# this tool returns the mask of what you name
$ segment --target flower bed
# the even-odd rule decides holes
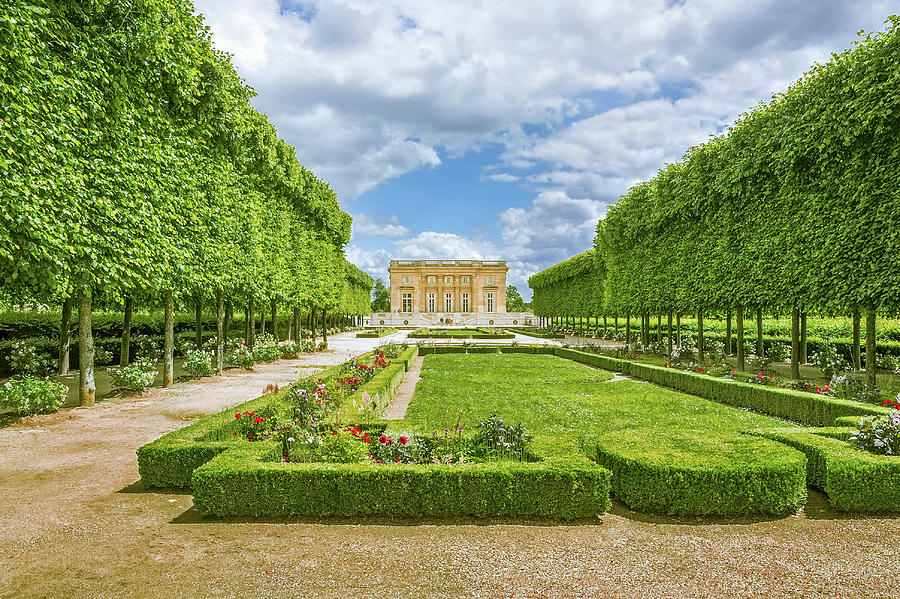
[[[356,336],[358,338],[380,338],[394,333],[399,330],[395,328],[388,328],[390,329],[385,329],[369,330],[357,333]]]

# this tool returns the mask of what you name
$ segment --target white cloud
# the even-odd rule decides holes
[[[359,235],[370,237],[387,238],[393,238],[402,237],[410,233],[410,229],[399,223],[399,219],[397,215],[386,215],[354,214],[353,219],[352,234],[355,239]]]
[[[487,232],[493,243],[454,232],[409,230],[389,217],[358,215],[354,234],[387,239],[388,246],[373,253],[347,247],[357,264],[383,269],[390,257],[493,257],[509,260],[511,278],[520,281],[532,273],[589,246],[596,220],[631,183],[652,176],[665,162],[678,160],[688,147],[702,141],[739,114],[798,78],[811,64],[847,47],[859,29],[880,29],[883,19],[897,8],[888,0],[861,3],[848,0],[760,0],[743,4],[727,0],[572,0],[554,2],[521,0],[426,2],[419,0],[323,0],[284,7],[275,0],[195,0],[196,8],[208,18],[217,47],[232,53],[238,70],[259,93],[254,104],[269,116],[306,166],[331,183],[344,203],[393,178],[493,144],[502,148],[500,161],[483,172],[486,181],[521,185],[535,193],[530,207],[499,207],[495,230]]]

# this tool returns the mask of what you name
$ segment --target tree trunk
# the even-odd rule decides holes
[[[312,307],[310,313],[309,326],[311,333],[312,342],[315,349],[316,341],[316,314],[317,312],[315,307]]]
[[[791,378],[798,381],[800,378],[799,366],[800,362],[800,335],[799,331],[800,325],[800,312],[799,307],[795,304],[792,309],[791,342]]]
[[[300,309],[296,305],[293,309],[294,335],[294,341],[299,342],[301,338],[301,330]]]
[[[626,313],[626,348],[630,348],[631,340],[630,313]]]
[[[63,302],[59,334],[59,361],[58,363],[60,375],[68,375],[70,367],[70,343],[71,337],[70,333],[73,302],[72,296],[68,295]]]
[[[726,349],[725,353],[727,357],[733,355],[732,346],[732,310],[730,307],[727,309],[726,320]]]
[[[667,318],[667,355],[671,357],[673,350],[673,314],[671,310],[669,310]]]
[[[255,344],[255,335],[256,331],[254,307],[254,299],[252,295],[248,298],[249,326],[249,338],[247,343],[248,347],[252,350]]]
[[[703,313],[702,309],[698,310],[697,323],[697,338],[698,360],[699,364],[703,362],[705,357],[704,350],[703,323]]]
[[[876,366],[875,362],[876,346],[876,319],[875,308],[870,306],[867,311],[866,318],[866,361],[865,365],[866,371],[866,381],[870,392],[874,391],[876,384]]]
[[[288,324],[286,338],[285,340],[289,342],[293,340],[294,334],[294,321],[292,317],[288,317]]]
[[[243,338],[245,344],[249,345],[250,327],[249,307],[249,303],[244,305],[244,333]]]
[[[202,301],[198,298],[195,305],[195,345],[196,349],[200,349],[203,343],[202,336]]]
[[[737,331],[737,341],[737,351],[738,369],[741,371],[746,371],[746,359],[744,349],[744,326],[743,307],[738,305],[736,309]]]
[[[322,331],[323,343],[327,349],[327,335],[328,331],[327,326],[328,328],[327,321],[327,312],[324,307],[322,310],[322,323],[323,327]]]
[[[676,313],[676,323],[677,341],[677,345],[682,348],[682,336],[681,317],[680,313]]]
[[[96,388],[94,374],[94,346],[92,333],[91,290],[88,286],[81,290],[78,304],[79,326],[79,384],[80,406],[94,406],[96,395]]]
[[[761,358],[765,356],[765,349],[763,335],[763,327],[762,312],[761,308],[757,308],[756,319],[757,317],[757,356]]]
[[[164,344],[163,377],[163,386],[168,387],[174,383],[174,305],[173,294],[171,290],[166,290],[165,295],[165,310],[164,315],[165,321]]]
[[[230,335],[229,333],[233,318],[233,305],[231,300],[225,301],[225,308],[224,325],[223,323],[225,342],[227,346]]]
[[[263,303],[260,310],[260,336],[265,335],[266,313]]]
[[[123,328],[120,345],[120,353],[119,366],[124,367],[130,365],[130,340],[133,316],[133,300],[131,296],[125,298],[124,311]]]
[[[614,321],[615,333],[618,334],[619,330],[619,320],[618,315],[615,315],[614,317]]]
[[[805,364],[808,362],[808,353],[807,330],[807,315],[805,311],[802,311],[800,318],[800,353],[799,357],[800,363]]]
[[[217,325],[216,348],[216,374],[221,375],[224,369],[225,338],[224,321],[224,301],[222,289],[216,289],[216,317]]]
[[[271,299],[271,315],[273,334],[276,342],[280,341],[279,340],[279,336],[277,316],[277,304],[275,299]]]
[[[854,310],[852,315],[853,325],[853,367],[855,371],[859,371],[862,369],[861,358],[861,351],[860,328],[861,320],[859,310]]]

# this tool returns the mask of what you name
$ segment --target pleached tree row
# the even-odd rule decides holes
[[[855,362],[860,363],[860,321],[865,320],[867,380],[874,385],[876,315],[895,314],[900,303],[900,21],[892,16],[885,31],[865,37],[824,65],[816,65],[785,92],[743,115],[722,134],[688,151],[680,163],[667,165],[652,179],[630,188],[598,223],[595,244],[595,271],[581,275],[589,278],[604,277],[602,300],[572,298],[547,303],[537,315],[554,316],[556,306],[603,304],[598,314],[637,315],[647,324],[651,315],[692,314],[698,318],[697,330],[702,357],[703,316],[712,313],[734,315],[741,359],[744,318],[769,313],[791,313],[793,318],[792,375],[799,377],[802,324],[806,313],[853,316],[855,325]],[[566,261],[533,277],[538,283]]]
[[[187,0],[12,0],[0,22],[0,207],[0,274],[5,295],[62,305],[63,318],[78,312],[82,403],[94,402],[93,363],[90,317],[93,303],[125,306],[126,320],[134,305],[162,307],[166,313],[165,379],[172,382],[172,315],[176,307],[211,303],[218,316],[218,367],[221,371],[227,308],[237,306],[250,312],[281,306],[287,310],[325,313],[357,306],[365,278],[344,260],[343,247],[350,238],[351,218],[339,208],[334,191],[299,163],[292,147],[280,139],[271,123],[250,105],[254,92],[241,81],[227,55],[214,49],[208,31]]]

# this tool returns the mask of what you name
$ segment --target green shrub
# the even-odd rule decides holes
[[[567,348],[546,348],[557,355],[628,375],[694,395],[722,403],[751,409],[757,412],[789,420],[810,426],[827,426],[832,424],[836,417],[887,413],[886,409],[879,406],[803,392],[724,379],[720,379],[679,370],[613,358],[596,354],[591,354]]]
[[[266,334],[257,336],[252,354],[254,362],[269,362],[277,360],[281,358],[281,350],[272,335]]]
[[[365,444],[344,430],[335,430],[321,437],[321,443],[314,449],[314,457],[319,462],[342,463],[358,463],[368,460],[368,451]]]
[[[888,415],[870,417],[866,416],[862,417],[859,428],[851,434],[850,439],[859,448],[874,454],[900,456],[900,411],[895,410]]]
[[[188,349],[186,352],[183,366],[185,371],[192,377],[200,377],[209,376],[215,373],[214,360],[215,354],[212,352],[200,349]]]
[[[28,375],[13,378],[0,385],[0,406],[18,415],[26,415],[56,412],[65,401],[68,393],[68,387],[46,377],[42,378]]]
[[[225,366],[247,369],[252,369],[255,361],[255,352],[251,352],[249,348],[242,342],[240,345],[231,350],[225,355],[224,362]]]
[[[112,378],[114,389],[122,391],[131,391],[133,392],[142,391],[154,384],[157,376],[157,361],[142,357],[131,364],[121,368],[112,368],[108,371]]]
[[[648,438],[646,430],[629,430],[601,435],[596,442],[597,463],[611,470],[613,495],[634,510],[675,515],[727,516],[761,514],[786,514],[796,510],[806,503],[806,461],[803,455],[787,447],[774,444],[761,445],[751,437],[730,439],[724,448],[720,440],[689,436],[675,438],[656,436]],[[745,456],[738,464],[728,458],[733,451]],[[693,447],[695,451],[687,453],[678,449]]]
[[[280,357],[284,359],[294,359],[298,357],[301,352],[300,345],[292,341],[287,341],[278,346],[280,351]]]
[[[38,352],[35,345],[25,340],[21,340],[13,342],[11,347],[10,362],[11,370],[16,374],[33,377],[43,377],[48,375],[52,364],[50,359]]]
[[[312,515],[430,517],[468,516],[526,516],[562,520],[593,517],[609,508],[609,471],[588,462],[491,462],[479,464],[447,465],[288,463],[277,461],[280,451],[276,443],[222,454],[196,470],[193,477],[194,504],[201,513],[219,516],[285,516]]]
[[[825,492],[833,508],[844,511],[900,513],[900,460],[895,456],[876,455],[854,447],[846,439],[850,436],[851,429],[820,428],[816,429],[778,429],[756,432],[761,436],[784,443],[804,453],[808,461],[806,472],[808,484]]]

